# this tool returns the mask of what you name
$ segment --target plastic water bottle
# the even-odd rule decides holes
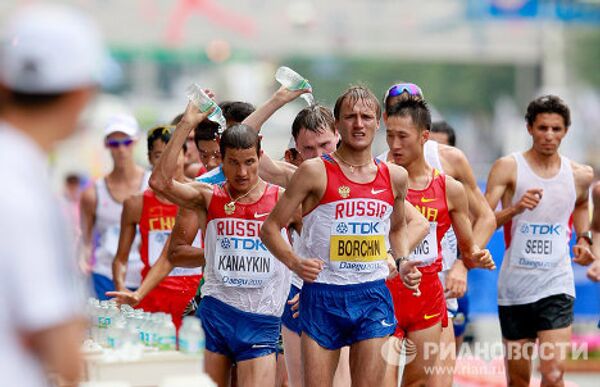
[[[97,316],[98,326],[97,343],[103,346],[108,345],[106,341],[107,337],[106,333],[109,319],[108,315],[109,311],[109,305],[107,301],[101,301],[98,310]]]
[[[278,68],[275,75],[275,79],[289,90],[298,90],[311,88],[311,86],[307,80],[302,76],[293,70],[287,67],[283,66]],[[315,104],[314,96],[310,93],[306,93],[301,95],[301,96],[308,104],[310,106]]]
[[[127,321],[124,315],[118,315],[115,317],[113,317],[112,322],[107,332],[107,337],[108,347],[118,349],[123,345],[123,340],[127,332]]]
[[[152,337],[153,325],[152,316],[149,312],[144,312],[142,319],[143,321],[140,328],[140,336],[143,342],[147,346],[152,346]]]
[[[179,350],[185,354],[202,354],[205,346],[205,337],[199,319],[193,316],[184,317],[182,326],[179,332]]]
[[[209,110],[214,107],[214,109],[208,117],[208,119],[220,125],[219,131],[220,133],[226,129],[226,121],[224,117],[221,109],[216,102],[207,95],[201,87],[201,86],[196,83],[194,83],[188,87],[186,91],[186,94],[190,101],[194,103],[198,107],[201,112],[205,112]]]
[[[176,350],[176,329],[173,323],[170,315],[161,315],[160,318],[160,324],[157,330],[158,338],[158,350],[162,351]]]
[[[91,296],[88,300],[86,307],[86,312],[88,319],[88,338],[92,339],[92,340],[96,341],[97,337],[98,329],[98,312],[100,305],[99,300],[92,297]]]

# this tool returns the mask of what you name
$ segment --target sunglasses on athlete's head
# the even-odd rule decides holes
[[[421,89],[418,85],[411,83],[399,83],[401,84],[396,84],[389,88],[386,92],[383,100],[385,104],[390,96],[391,97],[398,96],[405,92],[412,96],[423,97],[423,93]]]
[[[109,148],[114,148],[112,149],[118,148],[121,146],[129,147],[135,140],[134,138],[128,137],[127,138],[119,139],[108,139],[105,141],[105,145]]]
[[[167,126],[158,126],[151,129],[147,132],[147,138],[149,138],[153,136],[156,136],[171,135],[173,130],[176,127],[169,125],[165,125]]]

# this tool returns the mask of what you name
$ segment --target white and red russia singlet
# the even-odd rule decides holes
[[[147,189],[143,194],[143,202],[142,213],[139,225],[142,243],[140,247],[141,259],[144,265],[142,272],[142,277],[145,278],[153,265],[156,263],[171,232],[175,223],[175,219],[178,210],[178,206],[160,201],[151,189]],[[162,288],[183,293],[190,293],[195,294],[200,280],[200,276],[202,272],[201,268],[183,268],[175,267],[168,276],[158,284],[157,288]],[[191,246],[201,247],[201,238],[199,232]]]
[[[441,245],[441,241],[451,226],[451,219],[449,213],[446,194],[446,176],[440,173],[437,169],[433,169],[431,181],[426,188],[421,190],[409,189],[407,193],[407,200],[429,221],[430,227],[430,231],[410,255],[410,260],[418,260],[424,263],[418,269],[423,273],[436,273],[442,271],[442,263],[443,259]]]
[[[270,253],[259,237],[259,231],[264,221],[273,209],[278,199],[280,187],[267,183],[264,193],[257,202],[249,204],[236,202],[234,214],[228,215],[223,208],[232,200],[222,185],[215,185],[208,210],[205,238],[205,253],[206,261],[202,291],[203,296],[210,296],[242,311],[280,317],[283,312],[284,304],[289,293],[291,272]],[[287,239],[286,231],[282,229],[282,236]]]
[[[510,205],[516,204],[528,189],[543,188],[543,196],[535,209],[527,210],[513,217],[511,221],[505,224],[505,239],[507,247],[498,280],[498,304],[505,306],[531,303],[552,295],[565,294],[575,297],[574,280],[568,244],[571,236],[571,218],[576,200],[576,192],[573,174],[569,159],[561,155],[561,164],[559,172],[551,178],[541,178],[532,170],[527,161],[521,153],[512,154],[517,164],[515,192]]]
[[[318,205],[312,210],[304,215],[299,254],[304,258],[321,258],[326,264],[315,282],[339,285],[346,285],[384,279],[388,276],[387,251],[390,245],[388,238],[390,227],[390,217],[393,209],[394,197],[388,166],[383,162],[376,160],[377,174],[370,183],[356,183],[346,177],[337,163],[329,154],[321,157],[325,167],[327,178],[327,186],[325,192]]]

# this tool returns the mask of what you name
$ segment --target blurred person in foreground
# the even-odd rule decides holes
[[[54,377],[64,385],[77,385],[81,374],[81,359],[79,349],[84,337],[85,319],[81,316],[83,288],[77,275],[76,262],[66,221],[57,196],[52,191],[48,173],[48,155],[58,143],[76,132],[78,116],[94,95],[98,63],[102,62],[104,52],[100,35],[92,22],[82,15],[66,7],[37,5],[25,8],[10,18],[2,37],[0,48],[0,161],[3,167],[0,171],[3,188],[0,192],[0,230],[2,237],[0,248],[0,315],[0,378],[3,386],[47,386]]]

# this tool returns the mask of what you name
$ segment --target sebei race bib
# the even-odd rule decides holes
[[[524,221],[520,221],[517,225],[511,244],[511,257],[510,264],[517,267],[529,269],[539,269],[546,270],[558,267],[563,261],[565,256],[568,256],[567,227],[565,224],[558,224],[532,223]]]

